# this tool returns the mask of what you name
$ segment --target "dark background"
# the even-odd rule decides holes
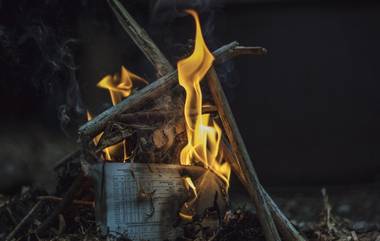
[[[375,181],[380,170],[379,157],[380,90],[378,61],[380,37],[379,31],[380,15],[380,4],[366,1],[349,2],[321,1],[283,1],[228,1],[223,4],[209,1],[199,6],[205,34],[211,49],[237,39],[242,45],[256,45],[266,47],[269,53],[262,57],[243,57],[218,68],[236,118],[259,175],[266,185],[297,185],[355,184]],[[105,1],[2,1],[0,5],[1,77],[0,91],[1,113],[1,139],[16,146],[18,142],[11,142],[12,135],[18,135],[22,142],[35,142],[26,130],[38,128],[41,142],[45,133],[54,133],[56,139],[65,139],[69,143],[75,143],[75,128],[84,121],[84,112],[88,109],[96,114],[107,106],[107,93],[94,87],[100,78],[106,74],[117,71],[122,64],[150,81],[155,79],[152,68],[120,27]],[[190,18],[179,17],[173,11],[174,1],[161,1],[163,8],[147,1],[129,1],[126,5],[131,14],[143,25],[174,64],[180,56],[183,46],[193,33],[193,25]],[[9,155],[0,157],[0,163],[12,162]],[[57,144],[56,148],[68,149]]]

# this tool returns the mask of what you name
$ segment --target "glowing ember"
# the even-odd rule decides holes
[[[121,68],[120,74],[108,75],[104,77],[98,82],[97,87],[109,90],[111,98],[112,104],[115,105],[131,94],[133,86],[133,81],[140,81],[147,85],[148,83],[146,80],[127,70],[123,65]],[[116,156],[121,153],[123,153],[123,161],[125,162],[128,158],[127,154],[126,139],[121,142],[111,146],[104,149],[104,160],[110,161],[114,160],[114,156]],[[100,138],[103,132],[93,139],[96,146]],[[89,112],[87,112],[87,117],[90,121],[92,118]]]
[[[225,182],[226,189],[228,190],[229,181],[231,169],[228,163],[223,163],[221,154],[219,150],[221,138],[221,130],[215,121],[210,120],[210,114],[202,114],[202,94],[200,82],[206,74],[214,61],[214,57],[208,49],[204,41],[198,16],[196,12],[192,10],[186,10],[194,18],[196,26],[195,41],[194,51],[189,57],[177,62],[179,84],[185,89],[186,95],[184,110],[184,114],[186,122],[186,127],[188,142],[181,152],[180,160],[180,164],[185,165],[195,165],[200,164],[207,169],[213,172]],[[197,196],[197,191],[191,179],[187,178],[185,180],[190,188],[195,192],[195,200]],[[181,216],[187,218],[188,214],[180,213]],[[189,202],[184,205],[189,205]]]

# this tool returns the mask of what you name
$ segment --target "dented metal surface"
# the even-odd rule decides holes
[[[173,239],[181,233],[181,229],[173,227],[177,221],[177,215],[179,210],[187,197],[187,193],[184,188],[182,175],[184,171],[182,166],[178,165],[160,164],[128,163],[104,163],[95,165],[91,172],[96,184],[96,219],[101,228],[103,233],[116,234],[126,233],[129,238],[133,240],[156,240]]]

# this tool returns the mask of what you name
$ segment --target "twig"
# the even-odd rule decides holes
[[[148,110],[150,111],[146,111],[131,113],[121,114],[120,116],[115,119],[118,120],[129,123],[133,123],[137,121],[142,122],[152,121],[157,122],[157,120],[161,120],[169,118],[178,117],[183,117],[183,113],[182,111],[174,110],[159,110],[153,111],[155,110]],[[202,109],[202,113],[209,113],[217,111],[215,106],[204,106]],[[196,114],[195,110],[194,113],[191,112],[190,114]]]
[[[27,214],[19,223],[13,230],[6,238],[5,241],[9,241],[12,240],[15,235],[20,229],[22,226],[26,224],[34,213],[41,205],[43,201],[41,200],[39,200],[30,210]]]
[[[353,241],[359,241],[358,237],[355,231],[351,231],[351,235],[353,239]]]
[[[267,54],[267,49],[266,49],[262,47],[252,47],[238,46],[234,51],[234,56],[247,55],[263,55]]]
[[[79,149],[77,150],[76,150],[68,154],[55,164],[54,169],[55,170],[56,170],[67,163],[68,162],[73,160],[79,157],[81,153],[80,149]]]
[[[108,133],[105,131],[103,135],[101,137],[97,146],[96,147],[96,152],[100,152],[101,151],[105,148],[112,145],[116,144],[120,142],[128,137],[132,136],[132,135],[136,132],[128,128],[125,129],[122,129]],[[106,129],[107,130],[108,126]]]
[[[15,226],[17,224],[16,220],[12,212],[8,206],[6,208],[8,215]]]
[[[208,81],[209,87],[222,122],[225,131],[233,151],[236,155],[237,159],[243,170],[245,170],[244,175],[247,182],[251,187],[248,191],[255,205],[260,223],[263,229],[264,235],[267,241],[276,241],[281,240],[274,222],[270,211],[261,191],[261,186],[255,170],[235,120],[228,102],[215,70],[212,66],[206,76]]]
[[[45,200],[57,202],[62,202],[64,199],[60,197],[52,196],[40,196],[36,198],[39,200]],[[94,206],[94,202],[92,201],[77,200],[73,200],[72,203],[75,204],[79,205]]]
[[[54,210],[50,216],[37,228],[36,233],[38,234],[47,229],[63,210],[73,202],[74,195],[75,195],[82,185],[82,183],[84,176],[81,172],[76,178],[68,190],[63,198],[63,199]]]

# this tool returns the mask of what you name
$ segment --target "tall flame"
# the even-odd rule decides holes
[[[145,84],[149,83],[146,80],[129,71],[123,66],[121,66],[120,74],[108,75],[104,77],[98,82],[97,87],[105,89],[109,91],[111,99],[113,105],[115,105],[122,101],[122,99],[127,97],[131,94],[133,86],[133,81],[140,81]],[[125,139],[121,142],[111,146],[104,149],[104,160],[113,160],[113,157],[119,153],[123,153],[123,159],[125,162],[128,158],[127,153],[127,144]],[[102,134],[102,133],[93,139],[96,145],[97,144]],[[90,113],[87,113],[88,120],[92,119]]]
[[[186,146],[182,149],[179,162],[183,165],[192,165],[200,163],[207,169],[212,171],[224,181],[228,190],[230,174],[231,170],[229,164],[222,162],[222,156],[219,151],[222,132],[220,128],[215,121],[210,120],[210,114],[202,114],[202,93],[200,83],[212,65],[214,58],[208,49],[203,38],[199,18],[196,12],[192,10],[186,10],[194,19],[196,27],[195,38],[195,44],[193,53],[188,57],[177,62],[179,84],[185,89],[186,96],[184,112],[188,142]],[[189,182],[192,180],[186,180]]]

